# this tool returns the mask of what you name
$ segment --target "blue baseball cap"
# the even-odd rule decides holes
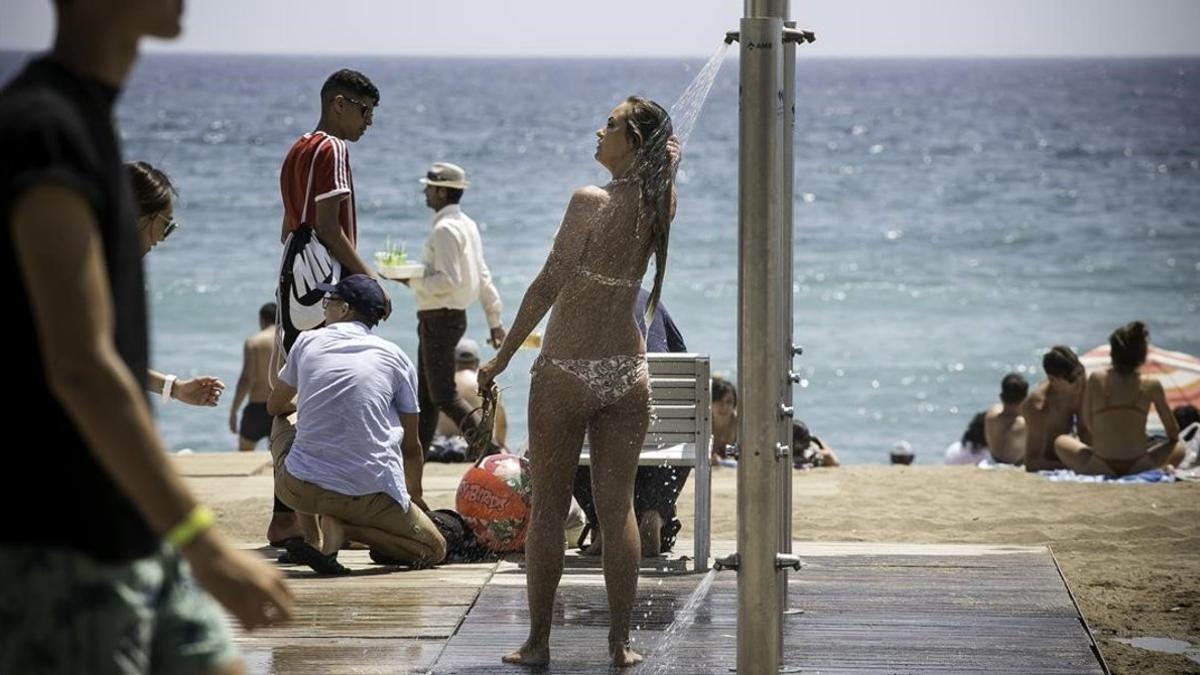
[[[343,278],[335,285],[324,283],[318,283],[315,288],[331,294],[343,300],[360,315],[373,321],[377,322],[383,318],[386,312],[386,298],[383,290],[376,279],[362,274],[353,274]]]

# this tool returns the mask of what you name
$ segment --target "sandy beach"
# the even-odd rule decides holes
[[[930,467],[852,466],[794,473],[794,528],[796,540],[908,543],[976,543],[1050,546],[1110,667],[1117,673],[1198,673],[1200,665],[1183,656],[1152,652],[1117,643],[1114,638],[1167,637],[1200,644],[1200,484],[1135,485],[1056,483],[1016,470],[981,470],[970,467]],[[192,471],[191,484],[216,509],[222,526],[237,540],[251,546],[259,546],[269,515],[270,476],[256,475],[236,480],[196,477]],[[713,539],[736,540],[736,470],[718,467],[713,474]],[[454,490],[464,465],[427,465],[425,495],[432,508],[453,507]],[[679,501],[684,537],[690,536],[691,481]]]

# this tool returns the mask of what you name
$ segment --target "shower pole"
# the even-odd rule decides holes
[[[738,358],[739,388],[738,553],[723,562],[738,571],[737,666],[738,673],[778,673],[783,649],[783,614],[787,604],[787,568],[799,569],[799,560],[791,554],[791,462],[792,383],[799,379],[791,370],[795,353],[792,334],[792,230],[795,45],[814,38],[811,33],[796,30],[789,18],[791,0],[746,0],[739,32],[726,36],[740,45],[739,130],[739,199]]]
[[[738,562],[737,673],[775,673],[781,662],[782,607],[780,603],[778,557],[780,425],[784,412],[779,379],[785,370],[783,336],[782,259],[780,253],[784,215],[780,199],[785,175],[782,150],[784,130],[783,49],[784,2],[780,0],[745,0],[745,13],[740,23],[739,156],[739,294],[738,298],[739,462],[737,481],[738,537]]]

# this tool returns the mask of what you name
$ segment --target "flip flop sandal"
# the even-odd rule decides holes
[[[285,542],[286,548],[292,562],[307,565],[319,574],[340,576],[351,574],[351,570],[337,561],[337,553],[326,556],[302,539],[293,539]]]

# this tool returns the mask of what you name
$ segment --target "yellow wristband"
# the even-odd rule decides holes
[[[198,505],[191,510],[187,516],[167,532],[165,539],[176,549],[180,549],[192,542],[195,538],[214,524],[215,518],[212,510],[203,505]]]

